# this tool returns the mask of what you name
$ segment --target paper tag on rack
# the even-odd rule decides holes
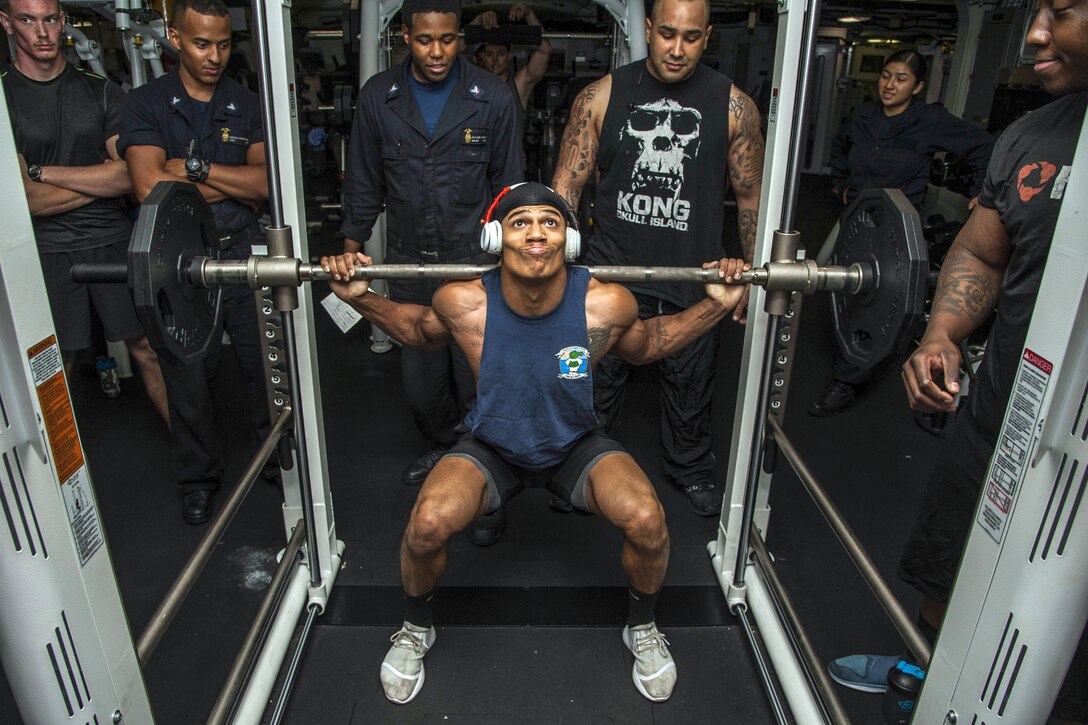
[[[341,300],[334,294],[331,293],[320,302],[343,333],[347,333],[356,324],[362,319],[362,316],[348,304]]]

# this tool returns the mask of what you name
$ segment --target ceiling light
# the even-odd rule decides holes
[[[872,16],[856,14],[858,15],[848,15],[837,18],[838,22],[847,24],[854,23],[861,23],[870,21]]]

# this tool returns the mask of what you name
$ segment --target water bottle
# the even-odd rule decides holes
[[[108,398],[117,398],[121,392],[116,360],[112,357],[96,359],[95,365],[103,392]]]
[[[887,676],[887,683],[888,687],[884,697],[883,706],[883,714],[885,722],[894,725],[905,725],[910,723],[916,700],[926,673],[919,667],[903,659],[899,659],[895,666],[890,669]]]

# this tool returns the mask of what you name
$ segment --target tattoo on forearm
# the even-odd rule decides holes
[[[589,85],[577,98],[561,143],[557,168],[567,171],[567,179],[572,183],[566,188],[565,198],[573,208],[577,208],[581,193],[580,184],[573,183],[588,176],[597,157],[598,145],[594,127],[595,120],[592,111],[592,102],[600,91],[601,82],[597,81]]]
[[[756,232],[758,224],[758,211],[748,209],[744,209],[739,211],[738,220],[738,228],[741,247],[745,259],[750,262],[754,262],[754,250],[756,239]]]
[[[608,324],[607,326],[593,327],[587,329],[587,333],[588,343],[591,365],[597,364],[607,351],[614,327]]]
[[[977,263],[970,263],[966,255],[953,250],[945,260],[939,279],[932,314],[942,313],[969,319],[973,328],[984,322],[992,311],[996,302],[1000,280],[993,275],[979,270]]]

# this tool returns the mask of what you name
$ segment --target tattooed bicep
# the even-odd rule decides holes
[[[614,326],[608,325],[587,328],[587,335],[591,362],[599,362],[600,358],[608,351]]]

